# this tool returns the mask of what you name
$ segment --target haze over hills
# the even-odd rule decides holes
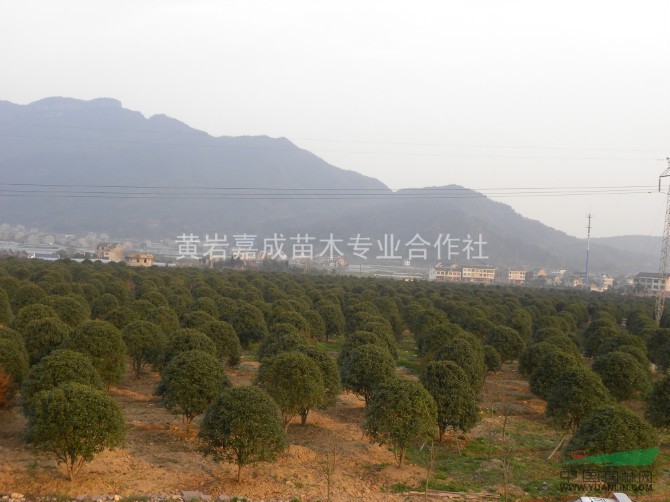
[[[457,255],[443,262],[465,264],[464,241],[486,240],[479,263],[503,266],[565,268],[577,271],[584,269],[585,242],[520,215],[510,207],[458,186],[391,191],[381,181],[333,166],[282,138],[256,137],[213,137],[163,115],[146,118],[138,112],[125,109],[113,98],[84,101],[67,98],[48,98],[25,106],[0,100],[0,222],[22,224],[60,233],[108,232],[111,236],[144,239],[175,238],[179,233],[214,234],[252,233],[268,237],[278,232],[286,236],[308,233],[324,240],[332,233],[345,249],[350,238],[358,234],[370,238],[374,246],[369,255],[380,254],[376,242],[391,235],[400,243],[397,254],[408,255],[410,240],[418,234],[428,252],[427,265],[437,262],[437,237],[458,239]],[[656,269],[657,257],[615,240],[593,240],[591,270],[616,274]]]

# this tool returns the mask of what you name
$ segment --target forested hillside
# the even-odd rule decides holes
[[[322,240],[333,234],[344,242],[359,234],[375,243],[391,233],[402,243],[402,252],[417,234],[431,250],[426,267],[441,261],[525,268],[551,268],[584,271],[586,242],[516,213],[510,206],[490,200],[482,194],[456,185],[392,191],[380,181],[330,164],[284,138],[254,137],[213,137],[163,114],[147,118],[141,114],[124,108],[114,99],[79,100],[67,98],[47,98],[25,106],[0,101],[0,223],[20,224],[52,233],[107,233],[114,239],[154,240],[173,239],[183,233],[231,235],[243,233],[269,237],[276,233],[291,236],[308,234]],[[590,271],[617,275],[657,269],[657,255],[620,247],[615,241],[592,244]],[[467,239],[484,239],[486,260],[468,260],[459,244],[458,253],[450,261],[436,255],[434,243],[448,235],[462,243]]]

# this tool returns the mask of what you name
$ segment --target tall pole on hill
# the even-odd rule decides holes
[[[657,294],[655,313],[655,319],[659,326],[663,314],[665,298],[665,288],[667,273],[666,274],[670,243],[670,185],[669,185],[666,198],[666,208],[664,226],[659,273],[659,288]],[[670,176],[670,157],[666,158],[668,166],[665,170],[659,177],[659,193],[661,190],[661,184],[662,178]]]
[[[584,289],[589,292],[589,259],[590,247],[591,225],[591,219],[592,217],[590,213],[588,215],[587,238],[586,259],[585,270],[585,274]]]

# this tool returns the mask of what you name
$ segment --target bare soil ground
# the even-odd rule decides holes
[[[243,470],[241,483],[235,482],[236,466],[216,463],[198,454],[196,437],[198,418],[189,432],[180,418],[169,414],[152,394],[158,379],[158,373],[148,373],[138,380],[129,375],[120,386],[110,389],[110,393],[123,410],[128,425],[125,448],[102,454],[85,466],[75,482],[68,481],[63,468],[57,465],[54,457],[47,454],[35,455],[22,438],[25,421],[18,406],[0,414],[0,493],[21,492],[28,496],[59,495],[73,497],[84,494],[154,495],[174,495],[181,491],[199,491],[206,494],[245,496],[255,500],[299,498],[303,501],[326,500],[326,477],[322,468],[329,452],[336,449],[337,455],[332,480],[332,501],[368,501],[405,500],[405,496],[395,492],[400,486],[415,489],[424,483],[426,469],[410,463],[399,469],[391,452],[386,448],[371,445],[362,434],[364,403],[351,394],[342,394],[336,407],[327,411],[310,413],[308,425],[291,424],[289,432],[290,447],[276,463],[251,466]],[[544,403],[529,392],[527,383],[510,367],[496,374],[489,375],[481,400],[483,418],[466,440],[450,437],[446,446],[441,446],[442,463],[433,470],[433,480],[445,483],[440,489],[502,493],[501,461],[491,449],[499,451],[504,415],[508,415],[506,434],[514,440],[514,472],[507,490],[516,500],[570,500],[569,496],[529,498],[523,483],[534,480],[558,481],[560,472],[555,463],[547,463],[546,458],[558,441],[559,435],[549,428],[544,415]],[[234,385],[250,384],[257,369],[257,362],[246,361],[228,373]],[[655,481],[655,494],[635,497],[639,500],[670,500],[668,473],[664,471]],[[424,452],[410,454],[410,460],[426,459]],[[412,375],[401,370],[403,376]]]
[[[123,496],[153,494],[175,495],[181,490],[198,491],[216,496],[221,494],[243,496],[255,499],[277,499],[326,500],[326,477],[321,468],[329,450],[336,449],[337,457],[332,480],[332,500],[403,500],[401,495],[388,493],[387,487],[397,483],[417,486],[423,475],[423,469],[410,465],[397,469],[393,454],[386,449],[371,444],[362,437],[361,426],[364,415],[364,403],[351,394],[342,394],[336,407],[324,412],[311,412],[306,427],[294,422],[289,429],[290,447],[274,465],[265,463],[243,469],[241,483],[235,482],[236,466],[216,463],[203,457],[197,450],[197,418],[189,432],[181,419],[168,413],[152,394],[158,379],[158,374],[150,373],[137,380],[130,376],[118,387],[110,389],[110,393],[123,410],[127,424],[126,444],[124,448],[102,454],[83,468],[75,482],[68,481],[63,468],[58,466],[54,457],[47,454],[35,455],[22,439],[25,421],[18,406],[0,414],[0,493],[19,492],[32,496],[48,495],[119,494]],[[255,363],[246,362],[230,374],[235,385],[248,384],[256,369]]]

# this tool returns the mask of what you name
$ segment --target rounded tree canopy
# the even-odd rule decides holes
[[[163,403],[168,410],[176,414],[183,415],[187,420],[189,424],[194,417],[203,413],[214,399],[226,388],[231,385],[229,380],[222,366],[214,355],[198,350],[190,350],[181,352],[175,355],[161,373],[161,378],[155,393],[161,397]]]
[[[476,394],[469,383],[465,371],[453,361],[432,361],[425,368],[421,376],[421,381],[435,401],[437,409],[437,424],[441,439],[447,428],[467,432],[476,424],[479,414],[479,409]]]
[[[34,320],[49,317],[53,317],[58,318],[58,314],[53,308],[48,305],[43,304],[31,304],[20,309],[14,320],[13,327],[20,332],[23,332],[28,323]]]
[[[53,350],[65,343],[69,340],[71,329],[69,325],[56,317],[48,317],[35,320],[28,323],[24,329],[23,334],[24,341],[31,365],[36,363],[49,354]]]
[[[594,410],[611,402],[612,398],[609,392],[602,382],[599,376],[584,366],[569,369],[558,376],[552,387],[547,400],[546,415],[554,420],[559,427],[566,428],[576,428],[582,420],[591,416]]]
[[[201,350],[218,358],[217,347],[213,340],[203,333],[194,329],[186,328],[184,329],[179,329],[168,337],[165,351],[162,357],[162,364],[168,364],[171,359],[181,352],[192,350]]]
[[[393,377],[395,373],[395,367],[393,359],[386,349],[376,345],[367,344],[353,348],[346,357],[339,360],[341,382],[343,387],[363,397],[367,402],[375,388]]]
[[[497,325],[486,337],[485,342],[495,348],[503,361],[510,361],[516,359],[524,348],[524,342],[518,332],[513,329],[506,326]]]
[[[71,480],[84,461],[91,461],[95,455],[106,449],[111,449],[119,446],[124,442],[125,424],[121,411],[114,401],[104,392],[85,385],[70,382],[40,393],[33,397],[33,411],[28,416],[27,439],[38,449],[54,453],[58,459],[66,464]]]
[[[94,366],[98,371],[103,381],[107,385],[118,383],[124,375],[126,367],[126,347],[121,332],[111,324],[105,321],[91,320],[79,324],[71,334],[70,339],[65,348],[84,353],[90,356]]]
[[[79,383],[101,389],[103,384],[100,376],[87,355],[82,353],[63,349],[56,349],[38,363],[31,368],[21,390],[21,397],[25,412],[32,408],[30,404],[34,396],[43,391],[52,389],[64,383],[71,382]]]
[[[256,381],[277,403],[281,410],[285,426],[295,416],[303,412],[319,407],[323,403],[325,395],[325,388],[322,373],[317,363],[305,354],[298,352],[283,352],[263,362],[259,369]]]
[[[566,448],[566,452],[582,451],[589,455],[605,454],[623,452],[634,450],[648,449],[658,445],[658,438],[651,425],[626,408],[616,405],[611,405],[594,410],[590,417],[581,422]]]
[[[391,445],[401,466],[406,448],[416,441],[426,440],[433,436],[437,419],[437,409],[432,396],[420,383],[398,378],[392,378],[378,386],[372,395],[367,408],[364,429],[373,442],[383,445]]]
[[[580,368],[584,366],[571,355],[557,349],[554,351],[550,351],[546,353],[530,376],[529,380],[531,392],[543,399],[547,399],[556,380],[565,372],[575,368]]]
[[[216,460],[238,464],[238,481],[240,467],[261,462],[271,462],[276,460],[278,454],[285,450],[288,445],[286,433],[283,427],[277,404],[268,394],[259,388],[246,386],[226,389],[212,402],[202,419],[199,432],[199,437],[202,443],[202,451]]]
[[[618,401],[626,400],[632,398],[638,393],[644,397],[651,390],[651,379],[650,372],[641,366],[636,358],[632,355],[618,351],[613,351],[597,357],[592,366],[593,371],[600,375],[601,379],[612,395]]]
[[[648,405],[645,416],[650,422],[654,426],[662,429],[666,429],[670,428],[670,375],[666,375],[663,379],[655,383],[651,392],[647,400]]]
[[[233,367],[239,364],[241,356],[241,345],[238,337],[232,325],[223,321],[214,321],[202,327],[203,333],[207,335],[216,345],[218,355],[226,361],[229,366]]]

